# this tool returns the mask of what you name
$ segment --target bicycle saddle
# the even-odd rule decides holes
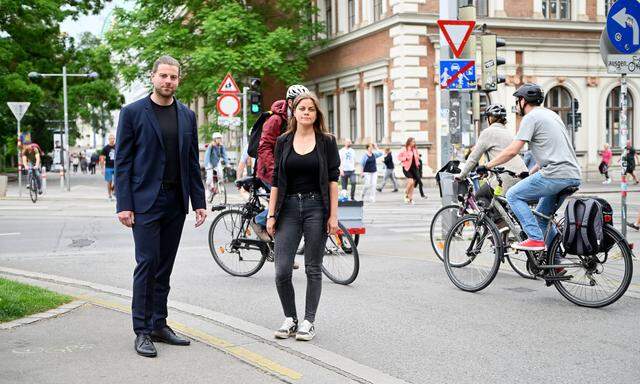
[[[579,187],[571,186],[563,189],[558,193],[558,197],[560,198],[567,197],[573,194],[579,190]]]

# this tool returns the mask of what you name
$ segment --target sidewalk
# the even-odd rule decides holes
[[[371,383],[406,384],[406,382],[319,347],[313,342],[274,339],[272,330],[214,311],[170,300],[168,324],[177,332],[191,339],[191,345],[186,347],[155,343],[158,353],[157,358],[146,358],[137,355],[134,349],[134,335],[131,329],[130,306],[130,291],[98,284],[61,277],[0,267],[0,276],[24,283],[38,286],[71,296],[85,303],[69,305],[72,310],[63,314],[7,329],[0,328],[0,356],[1,366],[0,383],[22,384],[41,383],[136,383],[141,382],[164,383],[284,383],[316,384]]]

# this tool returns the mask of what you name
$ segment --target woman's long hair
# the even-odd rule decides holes
[[[415,141],[415,138],[413,137],[409,137],[406,141],[405,145],[405,149],[409,149],[411,145],[412,141]]]
[[[309,99],[313,101],[316,112],[316,119],[313,124],[314,131],[318,134],[326,135],[330,135],[326,127],[324,115],[322,111],[319,107],[320,103],[316,95],[312,92],[306,92],[298,95],[294,100],[292,104],[292,115],[288,122],[287,131],[286,129],[285,134],[295,134],[297,127],[298,122],[295,116],[295,111],[298,105],[302,100]]]

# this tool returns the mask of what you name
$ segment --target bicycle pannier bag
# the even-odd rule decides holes
[[[569,201],[565,210],[565,218],[563,232],[563,245],[568,254],[577,255],[593,255],[600,252],[603,239],[603,227],[604,223],[602,206],[600,202],[592,198],[576,198]]]

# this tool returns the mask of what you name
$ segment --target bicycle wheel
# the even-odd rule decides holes
[[[503,254],[503,248],[501,239],[498,229],[492,222],[482,219],[476,214],[470,214],[463,217],[453,225],[446,238],[444,252],[444,263],[446,272],[452,283],[462,290],[470,292],[475,292],[483,289],[489,285],[497,274]]]
[[[38,193],[37,182],[35,176],[32,174],[30,174],[29,179],[29,187],[31,202],[36,203],[38,197]]]
[[[514,249],[510,249],[509,251],[505,253],[505,257],[507,261],[513,270],[520,276],[527,279],[536,279],[535,275],[531,273],[528,267],[529,263],[526,251],[519,251]],[[510,244],[521,241],[520,237],[516,237],[511,231],[503,232],[503,244]]]
[[[348,230],[343,224],[339,223],[339,226],[341,234],[328,236],[325,247],[325,252],[323,258],[322,271],[329,279],[338,284],[347,285],[353,282],[356,278],[359,272],[359,256],[357,248],[353,239]]]
[[[210,251],[215,261],[225,271],[234,276],[248,277],[259,271],[265,262],[268,252],[267,244],[261,243],[253,231],[249,226],[249,220],[244,220],[242,211],[238,210],[227,210],[222,212],[216,217],[211,225],[209,232],[209,245]]]
[[[602,243],[610,245],[609,249],[592,256],[579,256],[567,254],[563,247],[561,237],[557,237],[551,245],[547,263],[562,264],[566,271],[561,276],[572,276],[567,280],[554,281],[555,288],[567,299],[576,305],[595,308],[602,307],[614,303],[625,293],[631,281],[633,270],[632,253],[625,239],[613,228],[607,225],[603,227],[604,235]],[[550,270],[550,276],[559,276],[557,270]],[[552,256],[557,254],[557,258]]]
[[[460,205],[450,204],[439,209],[434,215],[430,224],[429,239],[432,247],[437,256],[440,261],[444,260],[443,254],[446,237],[449,230],[455,223],[458,220],[464,215],[463,209]]]
[[[211,191],[210,199],[210,203],[214,206],[225,206],[227,203],[227,196],[225,184],[221,182],[217,182],[213,191]]]

